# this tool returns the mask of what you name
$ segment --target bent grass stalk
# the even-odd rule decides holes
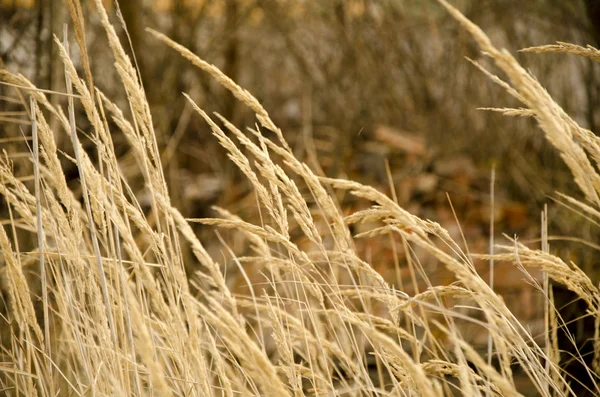
[[[79,77],[70,56],[66,37],[58,44],[67,83],[67,114],[45,98],[54,92],[39,90],[22,76],[0,70],[0,79],[31,93],[34,193],[16,175],[5,155],[0,161],[0,193],[8,204],[12,237],[0,226],[1,269],[9,299],[10,345],[3,346],[0,388],[14,395],[52,395],[59,391],[76,395],[258,395],[289,396],[349,394],[360,396],[393,395],[450,395],[459,388],[473,395],[522,395],[510,365],[516,361],[541,396],[573,394],[557,361],[557,318],[552,305],[546,305],[548,339],[542,348],[501,298],[478,273],[472,260],[438,223],[412,215],[391,198],[371,186],[343,179],[326,178],[295,157],[281,130],[256,98],[214,66],[164,35],[150,29],[151,34],[217,80],[255,113],[259,126],[245,132],[221,116],[211,118],[188,94],[183,94],[254,189],[261,218],[257,224],[217,207],[219,218],[189,219],[171,204],[149,107],[137,70],[125,52],[100,0],[95,3],[128,98],[125,112],[95,86],[87,56],[80,1],[68,1],[83,55],[85,80]],[[487,36],[447,2],[439,0],[508,76],[511,84],[478,67],[527,107],[522,109],[493,108],[507,115],[534,117],[569,167],[587,202],[562,197],[591,217],[599,217],[600,177],[587,156],[600,163],[600,140],[571,119],[508,52],[497,50]],[[489,255],[479,256],[490,261],[490,277],[494,277],[493,261],[513,261],[519,266],[540,267],[548,277],[565,285],[586,301],[599,322],[600,292],[584,272],[547,252],[547,232],[543,232],[544,247],[537,251],[515,241],[513,245],[494,245],[494,207],[492,203]],[[250,291],[250,297],[231,290],[220,263],[211,257],[191,227],[192,221],[233,230],[248,239],[252,254],[240,256],[218,235]],[[355,238],[400,239],[403,245],[394,248],[394,262],[398,268],[403,250],[416,292],[411,296],[393,286],[357,253]],[[37,235],[44,328],[40,327],[32,297],[36,295],[25,274],[25,254],[19,251],[17,227]],[[111,135],[119,133],[125,137],[151,199],[150,215],[143,212],[132,185],[115,152]],[[99,163],[95,165],[79,143],[74,100],[80,101],[92,130]],[[417,252],[433,256],[455,276],[455,285],[432,285]],[[57,150],[50,128],[41,109],[57,118],[59,127],[71,135],[74,158]],[[370,208],[345,216],[332,193],[335,188],[370,203]],[[465,322],[489,333],[488,343],[481,352],[470,343],[461,327]],[[80,176],[80,194],[68,187],[59,156],[75,163]],[[537,48],[538,52],[559,51],[597,59],[597,50],[563,44]],[[189,246],[199,271],[186,275],[181,253],[183,245]],[[348,226],[359,223],[378,225],[352,236]],[[264,282],[254,285],[246,265],[251,263]],[[483,314],[485,321],[462,312],[467,306]],[[276,134],[272,141],[260,132],[265,128]],[[419,290],[418,278],[425,279],[426,289]],[[543,283],[546,300],[553,294]],[[498,367],[492,366],[491,356],[498,356]],[[96,273],[87,268],[95,261]],[[490,193],[493,201],[494,173]]]

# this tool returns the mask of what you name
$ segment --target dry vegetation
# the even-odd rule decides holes
[[[600,319],[600,290],[578,265],[549,253],[547,217],[542,220],[541,250],[513,239],[473,254],[436,221],[418,217],[400,206],[394,189],[389,197],[374,187],[346,179],[329,177],[315,164],[300,161],[282,131],[255,97],[210,63],[161,33],[149,29],[148,35],[174,50],[233,94],[255,117],[256,124],[245,130],[218,114],[207,114],[191,95],[183,94],[194,113],[211,127],[212,134],[251,185],[256,216],[248,220],[223,208],[215,208],[216,218],[188,218],[172,202],[163,166],[165,148],[159,144],[149,103],[135,65],[122,44],[100,0],[96,0],[97,15],[105,31],[125,97],[114,99],[96,87],[88,56],[80,1],[70,0],[79,68],[74,62],[67,32],[54,42],[64,66],[66,108],[49,98],[60,93],[40,90],[22,75],[0,69],[0,80],[14,88],[12,100],[23,107],[32,123],[21,132],[31,151],[25,156],[29,176],[16,171],[15,162],[24,160],[4,150],[0,162],[0,191],[7,215],[0,228],[0,278],[4,304],[1,318],[0,393],[18,396],[92,395],[217,396],[258,395],[430,396],[443,395],[600,395],[596,374],[600,358],[600,339],[594,334],[592,360],[576,350],[568,352],[587,372],[574,380],[561,366],[557,334],[566,324],[554,305],[549,280],[564,286],[581,298],[597,332]],[[560,199],[597,224],[600,213],[600,138],[570,118],[541,85],[508,51],[497,49],[485,33],[444,0],[440,2],[505,77],[498,77],[475,61],[471,61],[523,107],[492,109],[507,115],[533,118],[569,168],[582,200],[561,194]],[[543,329],[533,330],[518,317],[475,266],[480,261],[506,261],[542,297]],[[394,285],[376,269],[381,258],[366,258],[356,246],[365,238],[392,246],[392,271],[398,276]],[[195,232],[195,224],[217,227],[223,257],[211,256]],[[562,43],[527,49],[534,52],[561,52],[599,60],[599,50]],[[434,258],[452,277],[452,283],[438,283],[423,258]],[[348,214],[340,206],[341,191],[368,205]],[[113,140],[126,140],[129,155],[125,165]],[[250,248],[240,255],[228,241],[241,238]],[[68,153],[56,147],[60,136],[68,136],[73,144]],[[467,333],[488,336],[482,350]],[[74,184],[64,169],[76,166],[78,182]],[[129,179],[142,175],[145,195]]]

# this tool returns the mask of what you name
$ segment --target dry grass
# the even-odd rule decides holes
[[[256,114],[259,125],[245,133],[222,117],[208,115],[186,94],[195,111],[209,124],[216,139],[253,186],[263,221],[255,225],[221,208],[217,219],[186,219],[170,201],[150,110],[136,69],[123,48],[100,1],[96,4],[130,108],[121,109],[94,86],[82,38],[83,22],[75,1],[71,2],[85,78],[77,75],[66,40],[56,40],[64,65],[69,103],[66,111],[54,105],[24,77],[2,70],[2,80],[23,88],[18,92],[31,119],[33,178],[24,182],[17,177],[5,152],[0,162],[0,190],[11,216],[0,229],[2,287],[8,298],[0,366],[0,392],[12,395],[34,396],[75,395],[227,395],[320,395],[495,395],[520,396],[529,388],[545,397],[574,394],[557,362],[556,329],[560,320],[550,308],[547,345],[541,346],[476,270],[471,255],[463,250],[438,223],[412,215],[377,189],[347,180],[326,178],[295,158],[283,135],[259,101],[216,68],[160,33],[150,32],[218,81]],[[600,141],[593,133],[578,126],[552,99],[536,79],[507,52],[496,49],[484,33],[445,1],[440,1],[508,77],[509,82],[485,72],[522,103],[525,109],[495,109],[509,115],[534,117],[571,170],[586,202],[569,199],[590,217],[597,217],[600,204]],[[391,285],[355,252],[354,237],[389,238],[407,248],[405,261],[410,273],[428,279],[414,249],[425,250],[453,273],[456,283],[448,286],[434,286],[410,296]],[[600,292],[583,271],[542,250],[533,250],[517,242],[496,248],[504,251],[494,258],[542,269],[550,278],[576,292],[589,306],[591,314],[599,322]],[[239,258],[223,243],[247,286],[248,294],[233,293],[221,264],[209,255],[189,224],[195,222],[234,230],[248,239],[253,254]],[[152,209],[146,214],[129,186],[118,161],[111,137],[119,132],[126,137],[148,190]],[[464,337],[461,325],[468,324],[491,336],[494,360],[489,361]],[[334,190],[343,190],[372,203],[370,208],[345,216],[337,204]],[[87,118],[86,133],[94,143],[94,158],[81,147],[75,113],[80,105]],[[598,60],[598,50],[562,44],[532,50],[566,52]],[[70,188],[61,166],[61,158],[76,163],[81,184]],[[53,137],[66,133],[72,138],[73,154],[58,152]],[[190,246],[200,271],[187,275],[183,249]],[[353,237],[348,225],[358,223],[379,225]],[[36,249],[24,252],[18,243],[29,236],[37,236]],[[516,382],[515,368],[525,373],[529,387]],[[50,130],[48,116],[58,119],[59,130]],[[264,129],[275,133],[276,141],[263,136]]]

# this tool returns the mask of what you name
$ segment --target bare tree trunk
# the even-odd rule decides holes
[[[591,27],[591,30],[595,40],[594,46],[598,47],[600,44],[600,0],[584,0],[585,7],[587,12]]]
[[[43,75],[42,67],[44,54],[44,10],[44,1],[40,0],[37,4],[36,17],[36,31],[35,54],[35,81],[37,86],[42,87]]]
[[[597,134],[600,133],[596,120],[597,118],[595,114],[600,104],[600,85],[598,81],[598,67],[594,61],[589,61],[588,69],[586,72],[586,88],[588,100],[588,109],[586,117],[589,124],[589,128]],[[600,47],[600,0],[584,0],[584,2],[590,25],[589,32],[593,39],[592,45],[597,48]]]
[[[141,38],[142,34],[141,30],[142,26],[140,14],[141,16],[143,9],[142,0],[119,0],[119,7],[124,20],[131,43],[131,49],[129,45],[124,46],[130,56],[137,61],[137,65],[139,69],[140,74],[144,76],[143,58],[140,54],[143,54]],[[135,56],[135,54],[139,54],[140,56]]]
[[[239,20],[239,16],[237,0],[227,0],[226,5],[225,35],[227,42],[227,46],[225,50],[225,58],[224,73],[235,81],[237,81],[239,64],[238,59],[238,41],[237,32]],[[235,123],[235,117],[237,101],[233,96],[227,93],[225,98],[224,109],[224,116],[229,120]]]

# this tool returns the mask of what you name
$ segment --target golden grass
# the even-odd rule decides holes
[[[523,395],[512,371],[516,361],[539,396],[571,395],[571,388],[557,362],[556,331],[559,320],[552,309],[545,351],[477,271],[471,259],[438,223],[412,215],[378,190],[352,181],[322,177],[297,158],[259,101],[215,67],[160,33],[149,32],[216,79],[254,112],[260,125],[245,133],[217,114],[211,118],[186,94],[195,111],[207,122],[217,140],[253,186],[264,219],[255,225],[221,208],[217,219],[187,219],[170,202],[149,107],[137,71],[120,43],[100,0],[96,4],[130,108],[121,109],[94,86],[84,45],[83,22],[78,1],[69,1],[86,76],[81,78],[73,64],[67,42],[56,39],[65,68],[69,109],[56,108],[25,77],[1,70],[1,80],[27,89],[31,103],[23,103],[32,121],[34,188],[18,179],[6,154],[0,160],[0,193],[8,205],[10,221],[0,228],[2,286],[8,298],[0,366],[0,392],[15,396],[96,395],[218,396],[259,395],[368,395]],[[484,33],[444,0],[440,1],[508,77],[510,84],[486,71],[491,78],[524,104],[524,109],[494,109],[509,115],[533,117],[568,165],[587,202],[570,200],[591,217],[597,217],[600,200],[600,141],[593,133],[578,126],[552,99],[544,89],[508,52],[496,49]],[[390,238],[408,247],[421,247],[453,273],[457,283],[447,286],[432,286],[411,296],[391,285],[355,252],[354,237]],[[503,252],[492,257],[542,269],[550,278],[567,286],[585,301],[599,322],[600,292],[583,271],[542,250],[534,250],[517,243],[496,247]],[[192,230],[191,221],[236,230],[250,242],[253,255],[233,259],[248,285],[248,296],[232,293],[219,263],[212,258]],[[111,137],[119,132],[125,136],[150,193],[151,213],[144,213],[121,170]],[[460,328],[466,322],[491,335],[495,365],[467,342]],[[344,216],[330,189],[340,189],[373,203],[371,208]],[[94,162],[79,141],[75,107],[83,107],[99,159]],[[81,196],[68,186],[59,158],[67,157],[78,166]],[[539,52],[560,51],[598,59],[598,50],[562,44],[531,49]],[[66,133],[72,137],[73,157],[57,151],[53,135]],[[198,272],[186,275],[182,250],[187,243],[196,257]],[[352,237],[348,224],[378,221],[380,226]],[[18,238],[24,234],[37,237],[37,249],[22,253]],[[427,275],[409,248],[405,259],[413,274]],[[249,266],[264,279],[264,284],[252,285],[244,267]],[[460,310],[465,304],[483,313],[479,319]],[[51,131],[46,116],[55,117],[62,131]],[[26,274],[34,265],[40,282],[29,280]],[[276,133],[277,142],[260,134],[264,128]],[[596,338],[596,363],[600,346]]]

